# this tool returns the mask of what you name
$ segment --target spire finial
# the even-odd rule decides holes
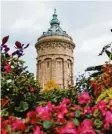
[[[54,8],[54,14],[56,14],[56,8]]]
[[[54,12],[52,20],[50,22],[51,25],[58,24],[56,25],[60,25],[60,23],[57,17],[56,10],[56,8],[54,8]]]

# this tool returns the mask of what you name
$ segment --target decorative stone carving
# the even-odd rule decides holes
[[[53,42],[51,43],[50,41],[49,43],[45,43],[41,44],[38,45],[37,50],[42,50],[40,49],[51,47],[49,48],[62,47],[65,48],[63,49],[67,48],[71,50],[73,53],[73,45],[63,42]]]

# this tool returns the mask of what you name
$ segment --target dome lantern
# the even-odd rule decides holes
[[[50,22],[51,26],[56,24],[59,25],[60,25],[60,23],[58,19],[57,18],[56,9],[54,9],[54,12],[52,20]]]
[[[54,35],[65,36],[71,38],[66,32],[67,31],[63,31],[63,30],[60,26],[60,22],[57,17],[56,9],[54,9],[54,12],[52,16],[52,20],[50,22],[50,28],[47,28],[49,29],[45,32],[42,32],[44,33],[40,36],[41,37],[37,39],[39,39],[43,37]]]

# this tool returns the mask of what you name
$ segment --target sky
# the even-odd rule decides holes
[[[93,66],[103,64],[106,60],[107,62],[108,58],[105,54],[102,56],[98,56],[98,55],[101,51],[103,46],[111,42],[112,42],[112,34],[109,29],[112,29],[112,2],[104,2],[98,1],[100,2],[78,1],[2,1],[1,4],[1,37],[8,35],[10,36],[8,43],[12,49],[13,51],[15,41],[19,41],[22,43],[26,44],[30,43],[30,46],[25,50],[25,54],[22,59],[25,61],[29,71],[35,74],[36,74],[36,59],[37,55],[35,47],[35,44],[37,40],[42,34],[44,32],[50,27],[50,23],[49,23],[52,18],[52,15],[54,11],[54,8],[56,8],[58,16],[58,18],[60,21],[60,27],[70,35],[76,45],[76,47],[74,51],[74,75],[78,77],[79,73],[84,73],[85,69],[90,66]]]

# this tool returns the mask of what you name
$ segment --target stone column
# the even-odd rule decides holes
[[[67,80],[68,76],[67,75],[67,62],[68,61],[64,60],[64,86],[65,88],[68,87]]]
[[[36,66],[37,67],[36,70],[36,78],[39,79],[39,69],[38,60]]]
[[[56,80],[56,59],[52,59],[52,77],[51,78],[55,80]]]
[[[72,61],[71,73],[72,79],[71,80],[71,84],[74,85],[74,73],[73,69],[74,65]]]
[[[44,87],[45,75],[44,77],[45,73],[44,61],[42,61],[42,72],[41,76],[42,74],[41,79],[42,77],[41,81],[42,87],[43,89]]]

